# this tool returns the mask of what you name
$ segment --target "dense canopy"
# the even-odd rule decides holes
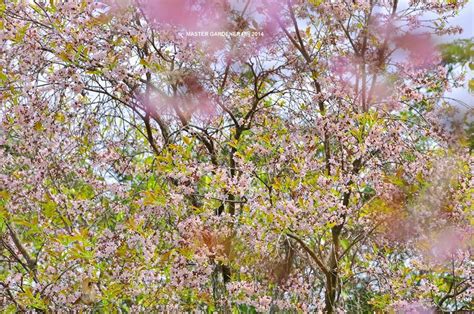
[[[0,10],[0,312],[66,312],[145,313],[162,311],[247,313],[266,312],[431,313],[435,311],[473,310],[473,251],[472,104],[449,99],[447,91],[464,83],[464,69],[452,65],[461,62],[474,67],[472,49],[446,45],[439,51],[437,37],[461,32],[448,21],[466,5],[462,0],[337,0],[260,0],[120,0],[28,1],[2,0]]]

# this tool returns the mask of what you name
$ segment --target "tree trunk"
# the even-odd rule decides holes
[[[338,258],[340,242],[339,237],[343,226],[342,224],[332,228],[333,246],[330,254],[328,272],[326,276],[326,281],[325,304],[325,313],[334,313],[336,308],[337,296],[339,288]]]

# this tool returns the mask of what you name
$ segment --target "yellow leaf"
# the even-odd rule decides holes
[[[0,190],[0,198],[1,200],[5,200],[6,201],[10,199],[10,195],[8,191],[4,190]]]
[[[38,131],[42,131],[43,130],[43,126],[41,122],[39,121],[35,123],[33,127],[34,129],[34,130]]]

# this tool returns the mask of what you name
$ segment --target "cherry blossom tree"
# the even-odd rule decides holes
[[[464,7],[465,1],[414,1],[382,0],[352,1],[201,0],[7,1],[0,2],[0,308],[6,312],[94,311],[105,312],[193,311],[217,312],[354,312],[395,311],[403,313],[472,310],[474,290],[472,282],[473,196],[472,159],[468,132],[462,123],[472,121],[472,110],[463,111],[460,124],[456,107],[444,96],[447,90],[463,83],[463,73],[453,73],[438,51],[435,36],[460,32],[448,20]]]

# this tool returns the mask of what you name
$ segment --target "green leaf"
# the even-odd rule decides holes
[[[7,81],[8,79],[7,75],[4,73],[3,72],[1,66],[0,69],[0,82],[2,83]]]
[[[16,34],[15,38],[15,42],[17,42],[17,43],[22,41],[26,33],[26,32],[30,26],[30,23],[27,23],[26,25],[20,28]]]
[[[341,241],[341,245],[344,250],[346,250],[349,246],[349,241],[346,239],[342,239]]]

